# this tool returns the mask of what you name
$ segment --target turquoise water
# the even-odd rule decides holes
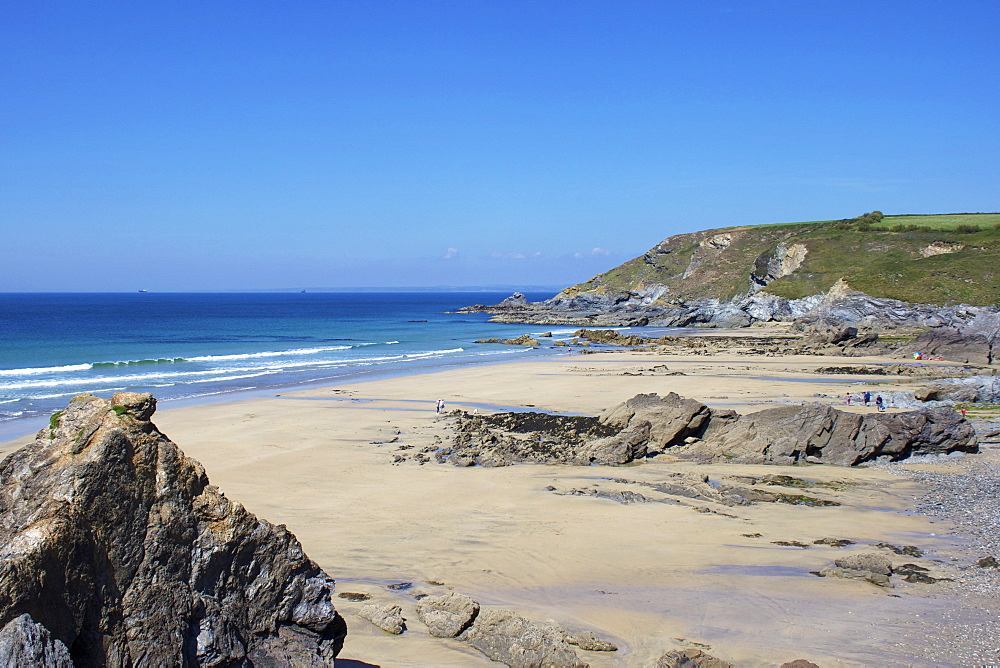
[[[9,434],[15,422],[61,410],[72,396],[85,391],[105,397],[122,390],[152,392],[159,400],[198,399],[240,391],[269,389],[417,371],[449,366],[512,360],[547,354],[565,354],[565,348],[552,348],[554,341],[570,339],[574,328],[492,324],[486,315],[449,313],[472,303],[497,303],[510,293],[280,293],[258,294],[166,294],[136,293],[128,294],[0,294],[0,423]],[[548,332],[555,334],[538,348],[473,343],[476,339]],[[546,299],[550,294],[528,294],[530,300]]]

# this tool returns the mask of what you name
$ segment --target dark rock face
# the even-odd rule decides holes
[[[885,456],[897,461],[915,454],[944,454],[955,451],[977,452],[978,442],[974,428],[969,421],[950,408],[934,408],[902,413],[855,414],[817,405],[777,407],[742,416],[730,411],[714,411],[700,403],[671,393],[662,398],[655,394],[642,394],[605,411],[600,418],[550,416],[536,413],[506,413],[487,416],[459,417],[458,431],[450,457],[453,464],[499,466],[517,463],[622,464],[669,449],[671,454],[701,461],[788,464],[803,460],[849,466]]]
[[[939,327],[919,335],[913,343],[903,350],[904,354],[918,352],[931,356],[939,356],[952,361],[979,364],[990,364],[996,360],[1000,360],[1000,312],[980,312],[969,322],[955,326]]]
[[[285,528],[260,520],[210,485],[201,465],[187,457],[148,420],[156,408],[153,396],[119,392],[109,402],[86,394],[76,397],[31,444],[7,457],[0,469],[0,624],[39,627],[29,651],[58,654],[58,642],[67,647],[75,665],[330,666],[342,645],[347,627],[330,601],[335,582],[302,552],[299,542]]]

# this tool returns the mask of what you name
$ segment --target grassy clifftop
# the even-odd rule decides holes
[[[568,297],[582,292],[631,294],[663,305],[703,297],[726,299],[758,290],[792,299],[825,292],[842,278],[852,288],[877,297],[887,297],[914,303],[1000,305],[1000,214],[969,214],[886,216],[868,214],[849,220],[732,227],[678,235],[666,239],[645,254],[563,292]]]

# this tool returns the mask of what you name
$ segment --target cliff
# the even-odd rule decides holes
[[[84,394],[73,399],[31,443],[0,463],[0,657],[8,665],[77,665],[96,666],[187,665],[236,666],[331,666],[346,634],[346,625],[330,601],[335,582],[304,554],[297,539],[284,528],[259,519],[211,486],[201,465],[187,457],[150,422],[156,402],[149,394],[117,393],[110,401]]]

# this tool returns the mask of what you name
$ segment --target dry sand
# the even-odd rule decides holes
[[[987,612],[931,585],[901,583],[888,591],[867,583],[810,575],[840,556],[870,550],[876,541],[916,546],[928,553],[921,559],[891,555],[895,564],[919,563],[938,575],[950,575],[969,558],[941,524],[910,511],[921,489],[909,479],[875,468],[698,465],[664,456],[626,467],[516,466],[501,468],[460,468],[434,462],[419,465],[411,455],[450,439],[449,420],[434,413],[435,399],[445,399],[447,409],[484,410],[531,406],[557,412],[592,414],[641,392],[676,393],[746,413],[775,404],[815,401],[838,404],[852,377],[809,375],[815,367],[843,364],[845,358],[712,356],[686,357],[617,351],[466,368],[282,394],[276,397],[162,410],[153,417],[159,429],[205,466],[213,483],[257,515],[292,529],[311,557],[338,581],[338,592],[370,593],[373,601],[400,603],[409,628],[402,636],[389,636],[354,615],[362,604],[336,598],[350,631],[338,666],[495,665],[459,641],[430,638],[415,614],[416,595],[459,591],[485,604],[508,607],[533,620],[553,620],[567,630],[591,630],[621,647],[614,653],[578,652],[593,666],[648,666],[669,649],[696,647],[739,665],[774,666],[800,657],[822,665],[939,665],[940,640],[958,626],[977,623]],[[737,474],[785,474],[833,485],[804,492],[844,505],[818,508],[771,503],[732,508],[702,502],[621,504],[605,499],[557,494],[576,487],[624,488],[610,478],[653,483],[674,472],[696,472],[717,480]],[[822,538],[850,539],[859,545],[840,548],[812,544]],[[781,546],[773,541],[797,541],[811,547]],[[27,439],[0,446],[2,456]],[[388,589],[395,583],[413,583],[408,589]],[[851,359],[851,364],[886,360]],[[412,457],[393,465],[396,455]]]

